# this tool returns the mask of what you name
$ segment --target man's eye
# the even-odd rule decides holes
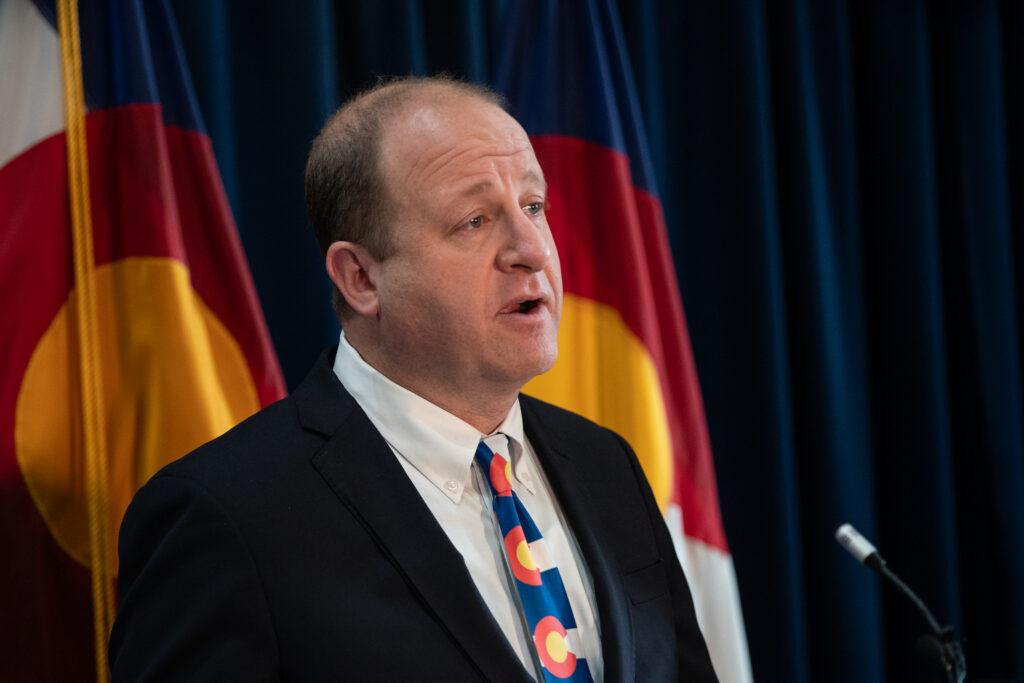
[[[532,202],[524,206],[524,210],[531,215],[535,215],[540,214],[544,207],[544,202]]]
[[[466,224],[469,227],[475,229],[480,228],[483,224],[485,219],[482,215],[480,216],[476,216],[468,220]]]

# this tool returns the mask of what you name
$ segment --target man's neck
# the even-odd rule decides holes
[[[379,346],[369,343],[358,334],[346,332],[346,339],[364,361],[375,370],[396,384],[414,393],[474,427],[483,434],[491,434],[505,419],[518,397],[520,387],[514,386],[485,388],[474,383],[473,387],[453,386],[449,378],[437,378],[427,371],[413,372],[390,361],[387,355],[380,352]],[[429,368],[421,368],[417,370],[429,370]]]

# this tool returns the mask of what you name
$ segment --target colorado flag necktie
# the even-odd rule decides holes
[[[511,463],[509,458],[493,450],[482,440],[474,457],[488,481],[493,494],[493,507],[504,542],[504,547],[533,643],[543,668],[546,682],[563,681],[589,682],[593,680],[586,661],[579,654],[579,645],[576,635],[576,624],[561,576],[545,547],[542,535],[511,485]],[[498,451],[507,451],[507,437],[499,434],[488,438]]]

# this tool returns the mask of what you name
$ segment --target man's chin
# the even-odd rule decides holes
[[[554,367],[558,354],[557,345],[554,345],[552,349],[545,355],[544,359],[540,362],[535,370],[531,375],[529,379],[532,379],[537,376],[546,373]]]
[[[554,365],[557,359],[557,344],[552,344],[541,347],[535,347],[531,349],[519,349],[514,352],[510,352],[489,374],[507,384],[520,388],[534,378],[550,370]]]

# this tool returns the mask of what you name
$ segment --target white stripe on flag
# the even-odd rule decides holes
[[[707,643],[714,668],[721,683],[750,683],[753,679],[734,569],[731,556],[699,540],[684,535],[681,509],[676,504],[668,504],[665,517],[676,551],[692,592],[698,623]]]
[[[3,0],[0,4],[0,64],[4,73],[0,80],[0,168],[40,141],[64,129],[62,82],[58,35],[30,0]]]

